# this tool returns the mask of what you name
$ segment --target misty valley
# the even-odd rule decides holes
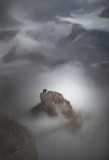
[[[108,160],[109,158],[108,146],[109,146],[108,140],[109,136],[108,124],[109,112],[109,4],[108,0],[23,0],[0,0],[0,160]]]

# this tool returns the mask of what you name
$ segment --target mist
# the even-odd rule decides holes
[[[101,12],[102,12],[104,8],[103,7],[101,8],[101,7],[96,10],[92,12],[94,13],[88,13],[88,14],[86,13],[81,15],[81,11],[80,13],[78,12],[77,11],[76,15],[72,13],[71,16],[72,17],[59,17],[57,16],[58,19],[62,21],[66,21],[72,23],[77,23],[81,25],[86,29],[88,30],[92,30],[92,29],[104,31],[109,32],[109,19],[107,18],[100,18],[99,16]]]
[[[109,66],[108,53],[109,49],[108,45],[109,35],[109,18],[101,17],[99,16],[108,4],[108,1],[96,0],[81,0],[73,1],[69,0],[59,1],[48,0],[44,1],[42,0],[22,1],[12,0],[10,3],[7,1],[0,2],[0,8],[2,8],[0,18],[0,113],[3,113],[14,119],[16,119],[30,130],[34,137],[38,153],[39,160],[73,160],[71,159],[78,160],[82,159],[89,160],[107,160],[109,156],[108,153],[108,109],[109,102],[108,98],[109,92],[109,75],[108,77]],[[33,118],[29,113],[31,108],[40,103],[40,94],[44,88],[61,93],[71,104],[80,125],[79,130],[68,130],[64,125],[70,123],[72,127],[73,116],[70,120],[62,115],[58,115],[57,117],[50,117],[46,114]]]
[[[77,63],[73,64],[67,64],[63,66],[59,67],[53,71],[49,70],[46,70],[46,73],[41,73],[38,78],[34,80],[41,83],[37,83],[37,92],[35,88],[34,88],[36,97],[35,101],[40,102],[39,96],[39,92],[45,87],[49,90],[54,90],[59,92],[63,94],[71,103],[73,108],[77,113],[81,115],[78,120],[82,126],[76,131],[70,130],[70,131],[65,128],[61,127],[65,122],[66,125],[70,121],[64,117],[60,115],[55,118],[51,118],[46,115],[36,118],[32,118],[28,116],[24,117],[20,117],[20,121],[30,129],[36,137],[36,143],[40,160],[47,159],[47,160],[52,159],[72,159],[72,157],[77,160],[82,159],[88,159],[86,160],[95,159],[107,159],[108,134],[107,117],[107,103],[108,101],[106,97],[107,92],[109,88],[102,88],[95,85],[85,74],[84,70],[81,65],[78,67]]]

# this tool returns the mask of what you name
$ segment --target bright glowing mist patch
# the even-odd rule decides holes
[[[40,74],[40,75],[38,79],[39,81],[40,79],[38,91],[41,92],[43,88],[47,88],[49,90],[56,91],[62,93],[64,97],[70,101],[74,109],[78,110],[91,111],[95,111],[99,108],[100,110],[102,107],[104,102],[103,99],[103,95],[102,90],[101,90],[98,88],[87,78],[83,69],[82,66],[80,67],[71,64],[67,64],[51,72],[52,71],[48,71],[44,73]]]

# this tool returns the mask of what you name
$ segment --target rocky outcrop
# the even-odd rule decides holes
[[[74,113],[74,112],[71,105],[69,101],[63,97],[63,95],[57,92],[52,91],[48,91],[47,93],[47,89],[43,89],[43,92],[41,93],[40,94],[41,103],[36,106],[35,107],[31,109],[31,112],[34,114],[38,114],[44,112],[46,113],[50,116],[56,116],[60,114],[64,115],[68,117],[73,115]]]
[[[11,120],[7,117],[3,116],[0,115],[0,159],[3,160],[37,160],[37,154],[35,144],[33,139],[31,135],[27,129],[23,126],[18,123],[18,122]]]
[[[41,103],[40,103],[34,107],[30,110],[31,116],[34,118],[43,118],[44,114],[46,114],[50,117],[48,118],[58,118],[60,117],[64,120],[62,121],[59,120],[59,124],[57,124],[57,126],[53,129],[55,130],[59,129],[63,129],[69,131],[76,131],[81,128],[82,124],[82,119],[80,114],[75,112],[72,107],[69,101],[63,97],[64,96],[60,93],[52,91],[47,91],[47,89],[43,89],[43,92],[41,93],[40,94]]]

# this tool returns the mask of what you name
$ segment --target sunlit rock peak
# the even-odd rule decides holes
[[[43,92],[41,93],[40,94],[41,103],[40,103],[31,110],[34,113],[40,113],[42,111],[46,113],[50,116],[56,116],[60,114],[70,117],[68,116],[72,116],[74,112],[70,103],[67,99],[64,98],[62,94],[57,92],[51,91],[47,91],[47,89],[43,89]]]

